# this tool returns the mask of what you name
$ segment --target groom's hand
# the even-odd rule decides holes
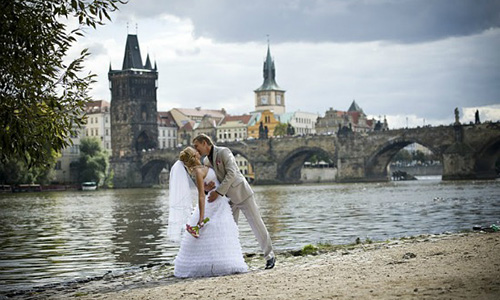
[[[212,202],[216,200],[219,195],[214,189],[213,191],[211,191],[208,198],[208,202]]]
[[[204,183],[204,188],[205,192],[208,192],[212,190],[213,188],[214,190],[215,184],[213,181],[211,181],[207,183]]]

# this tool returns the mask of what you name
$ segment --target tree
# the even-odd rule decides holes
[[[55,162],[58,155],[53,150],[52,155],[48,161],[46,161],[46,165],[40,166],[36,166],[29,168],[24,160],[16,160],[12,158],[9,158],[4,162],[0,164],[0,184],[10,184],[8,185],[25,184],[38,183],[45,184],[51,182],[52,173]]]
[[[413,154],[413,160],[417,161],[422,163],[427,161],[427,157],[426,156],[422,151],[418,150],[416,150]]]
[[[278,123],[274,129],[274,136],[286,136],[287,132],[287,124],[283,123]]]
[[[90,86],[94,81],[94,74],[82,75],[82,64],[89,54],[85,48],[80,55],[69,63],[65,62],[68,51],[78,36],[82,36],[85,28],[103,24],[104,19],[110,20],[108,12],[117,10],[118,3],[125,3],[125,0],[3,0],[0,5],[0,103],[0,162],[24,160],[28,167],[45,165],[54,151],[58,152],[71,144],[69,137],[76,134],[76,130],[84,124],[83,108],[86,102],[90,100],[88,93]],[[64,21],[76,18],[79,27],[70,31]]]
[[[109,163],[108,159],[109,155],[102,147],[100,141],[96,138],[81,138],[80,151],[81,155],[76,167],[78,171],[80,183],[81,182],[93,181],[97,183],[101,183],[106,180],[108,173],[108,167]]]
[[[392,160],[393,161],[407,162],[411,162],[412,160],[412,156],[409,151],[406,150],[406,149],[402,149],[397,153],[396,154]]]

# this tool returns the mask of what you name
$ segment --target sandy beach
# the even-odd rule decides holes
[[[182,280],[165,286],[132,289],[102,294],[83,295],[77,299],[118,299],[122,300],[191,299],[367,299],[500,299],[500,233],[484,233],[472,232],[455,234],[429,235],[377,243],[363,243],[316,255],[296,256],[280,254],[275,268],[271,270],[253,270],[248,273],[221,277]],[[255,258],[263,266],[265,262],[260,258]]]

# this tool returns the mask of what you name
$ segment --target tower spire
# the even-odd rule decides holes
[[[255,94],[255,111],[264,111],[269,110],[276,114],[281,114],[285,113],[285,97],[284,99],[285,90],[282,90],[278,85],[275,78],[276,72],[275,64],[271,54],[270,48],[269,35],[267,35],[267,41],[268,45],[266,58],[264,62],[263,71],[264,82],[258,89],[254,90]]]
[[[256,90],[281,90],[277,83],[276,82],[275,77],[276,73],[274,61],[272,58],[270,50],[269,39],[268,42],[268,47],[267,52],[266,59],[264,63],[263,72],[264,81],[261,87],[260,87]]]
[[[144,67],[146,69],[147,69],[151,70],[152,68],[152,66],[150,61],[149,52],[147,55],[146,61]]]
[[[135,68],[133,69],[143,69],[142,60],[139,45],[137,35],[128,34],[127,38],[125,51],[123,63],[122,68],[123,70]]]

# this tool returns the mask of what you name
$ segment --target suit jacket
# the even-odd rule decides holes
[[[213,156],[213,161],[209,161],[208,156],[204,157],[204,164],[214,169],[217,178],[220,184],[216,189],[217,192],[230,198],[232,202],[236,204],[240,203],[253,195],[253,191],[245,178],[241,173],[233,155],[229,148],[223,147],[218,147],[214,145]]]

